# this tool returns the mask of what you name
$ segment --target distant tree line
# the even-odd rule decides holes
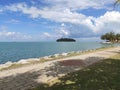
[[[115,34],[114,32],[110,32],[108,33],[107,33],[101,36],[102,41],[103,40],[107,40],[105,41],[116,43],[116,42],[120,42],[120,33]],[[120,5],[120,0],[115,0],[114,6],[119,5]]]
[[[103,40],[107,40],[105,41],[116,43],[116,42],[120,42],[120,33],[115,34],[114,32],[110,32],[108,33],[107,33],[101,36],[102,41]]]

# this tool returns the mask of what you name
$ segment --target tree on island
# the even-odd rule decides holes
[[[77,41],[71,38],[61,38],[56,40],[58,42],[73,42]]]
[[[114,32],[111,32],[107,33],[101,36],[101,39],[104,40],[114,43],[116,42],[120,42],[120,34],[119,33],[115,34]]]

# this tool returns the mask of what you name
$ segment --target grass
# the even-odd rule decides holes
[[[72,73],[70,73],[64,77],[60,78],[59,79],[60,82],[56,83],[51,86],[47,84],[39,86],[34,89],[31,90],[120,90],[120,54],[119,54],[115,56],[110,58],[96,63],[90,66],[85,68],[82,70]]]

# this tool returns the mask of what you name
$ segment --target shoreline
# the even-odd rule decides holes
[[[71,57],[67,57],[60,59],[51,60],[41,63],[33,63],[25,66],[21,66],[18,68],[8,69],[1,71],[0,72],[0,89],[5,90],[26,90],[31,89],[39,85],[46,84],[51,84],[49,85],[59,82],[58,78],[59,78],[66,75],[66,74],[80,70],[88,66],[100,61],[111,57],[117,54],[120,54],[120,46],[116,46],[118,47],[112,47],[96,50],[92,51],[88,53],[87,52],[83,54],[72,56]]]
[[[8,69],[13,69],[18,67],[25,66],[32,64],[41,63],[49,61],[53,61],[57,59],[62,59],[66,58],[80,55],[93,52],[105,49],[107,49],[115,47],[120,47],[118,46],[110,46],[106,47],[102,47],[88,50],[79,51],[75,51],[67,52],[68,53],[64,52],[60,54],[56,54],[42,57],[38,58],[34,58],[22,59],[16,62],[13,62],[9,61],[3,64],[0,64],[0,71]]]
[[[34,58],[22,59],[16,62],[13,62],[9,61],[3,64],[0,64],[0,71],[3,70],[10,69],[11,67],[11,69],[23,66],[26,66],[32,64],[41,63],[49,61],[52,61],[58,59],[63,59],[69,57],[76,56],[84,54],[93,52],[105,49],[107,49],[115,47],[120,47],[118,46],[111,46],[107,47],[102,47],[88,50],[78,51],[73,51],[65,53],[66,52],[64,52],[60,54],[56,54],[48,56],[46,56],[38,58]]]

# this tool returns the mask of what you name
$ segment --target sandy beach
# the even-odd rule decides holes
[[[104,59],[108,58],[117,54],[120,54],[120,46],[116,47],[110,48],[107,49],[94,52],[88,53],[81,55],[71,57],[60,59],[50,61],[42,63],[34,64],[29,65],[13,69],[0,71],[0,90],[27,90],[27,89],[35,87],[41,84],[50,82],[51,81],[67,74],[67,73],[82,69],[83,68],[94,63]]]

